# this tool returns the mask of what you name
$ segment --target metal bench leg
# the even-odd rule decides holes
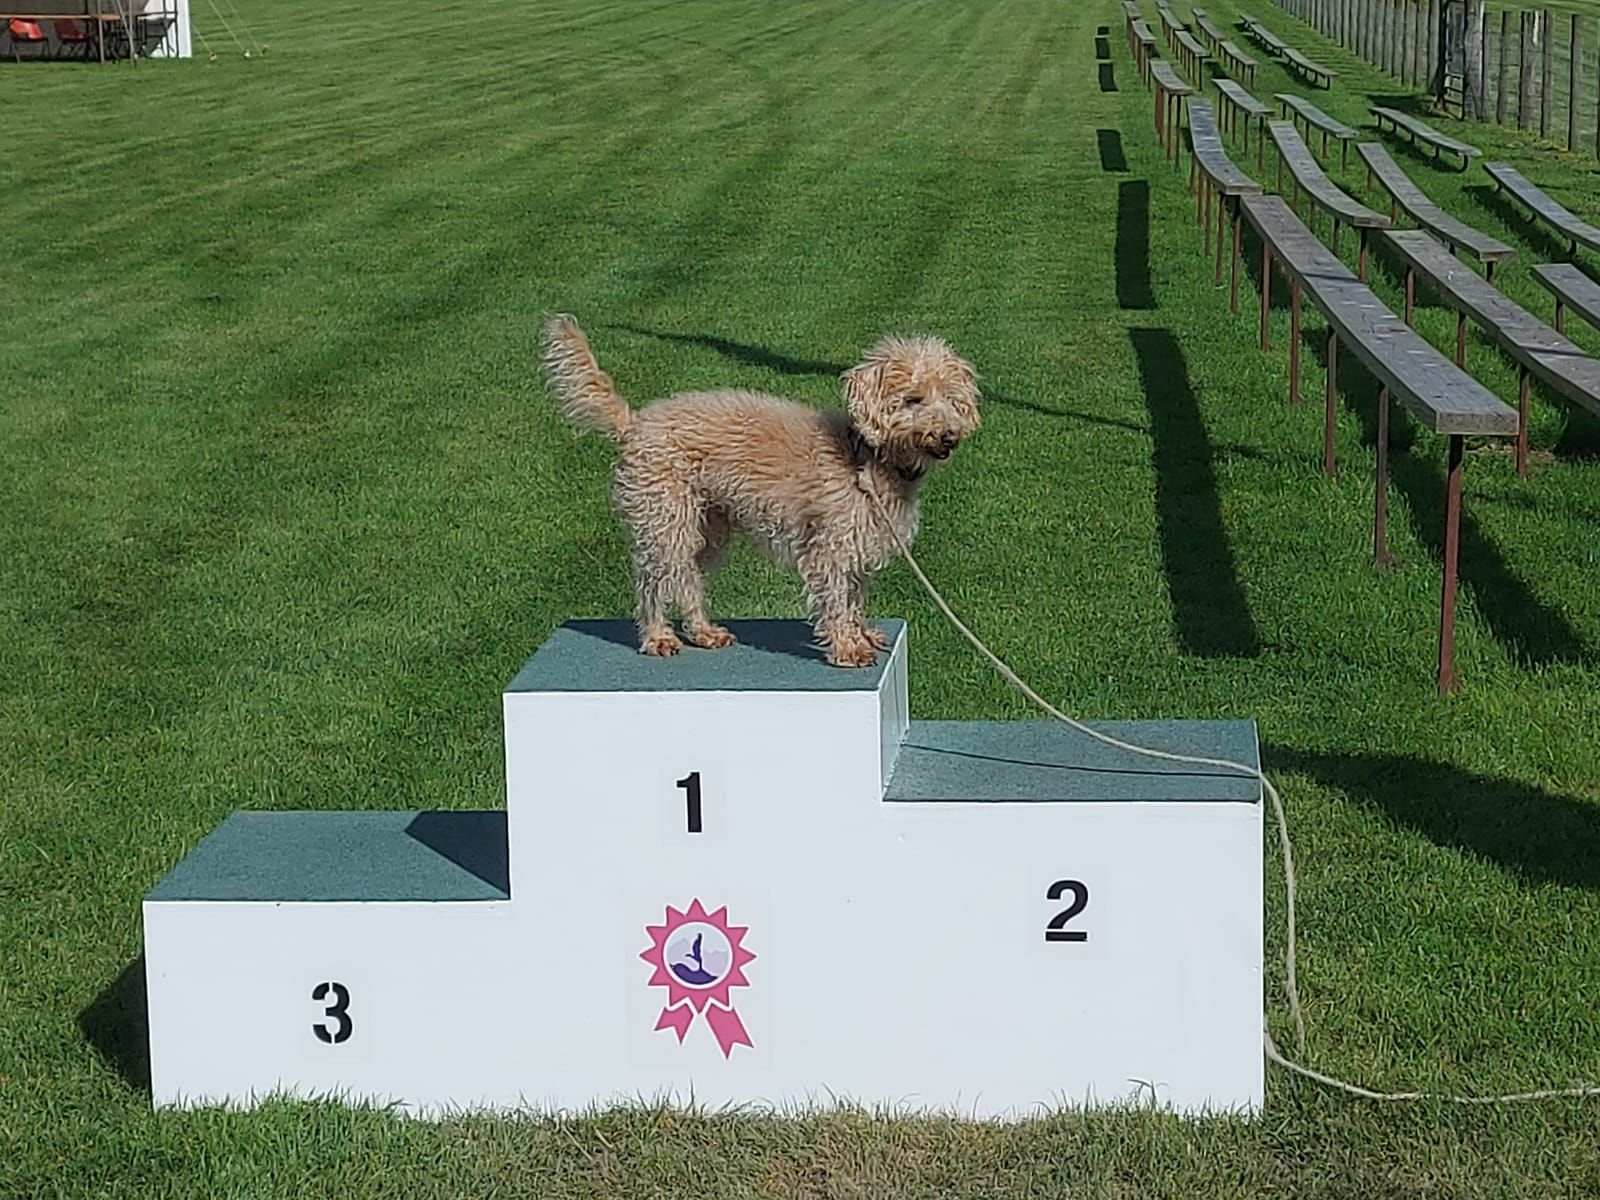
[[[1326,358],[1326,375],[1323,470],[1329,476],[1337,475],[1334,442],[1336,422],[1337,373],[1339,338],[1331,325],[1328,330]]]
[[[1290,401],[1292,406],[1298,406],[1301,402],[1299,391],[1301,294],[1301,284],[1299,278],[1292,278],[1290,285],[1290,314],[1291,334],[1290,357]]]
[[[1493,283],[1495,268],[1496,264],[1493,260],[1485,262],[1485,274],[1486,282]]]
[[[1227,225],[1227,197],[1220,194],[1217,199],[1216,255],[1214,285],[1220,287],[1223,282],[1223,262]]]
[[[1369,246],[1369,230],[1365,227],[1361,227],[1359,233],[1358,277],[1360,281],[1365,282],[1367,277],[1367,270]]]
[[[1212,187],[1210,179],[1202,174],[1201,189],[1201,215],[1204,225],[1204,232],[1203,251],[1209,256],[1211,249],[1211,216],[1210,207]]]
[[[1554,323],[1554,327],[1558,333],[1564,333],[1564,319],[1565,307],[1563,301],[1558,297],[1555,304]]]
[[[1339,235],[1341,226],[1336,218],[1332,224],[1332,251],[1337,257],[1339,249]]]
[[[1457,571],[1461,498],[1461,481],[1464,441],[1463,435],[1450,435],[1449,443],[1445,506],[1444,553],[1437,677],[1437,687],[1440,692],[1456,692],[1459,688],[1459,680],[1453,663],[1454,614],[1457,586]]]
[[[1455,364],[1459,367],[1464,367],[1467,316],[1464,311],[1458,311],[1458,323],[1456,345]]]
[[[1519,476],[1525,477],[1528,473],[1528,417],[1530,386],[1530,372],[1524,367],[1519,367],[1518,426],[1516,445],[1516,469]]]
[[[1405,278],[1404,322],[1408,327],[1413,325],[1415,298],[1415,273],[1414,268],[1408,266]]]
[[[1238,315],[1239,280],[1241,261],[1241,242],[1242,202],[1236,198],[1232,222],[1232,247],[1230,285],[1230,310],[1233,315]]]
[[[1346,171],[1348,168],[1348,160],[1349,138],[1344,138],[1341,142],[1342,153],[1341,156],[1341,171]]]
[[[1378,401],[1378,419],[1377,432],[1374,533],[1374,560],[1379,567],[1390,567],[1395,564],[1387,551],[1386,542],[1389,434],[1389,393],[1386,386],[1380,386]]]
[[[1261,269],[1260,347],[1264,351],[1271,350],[1269,324],[1271,276],[1271,253],[1263,237]]]

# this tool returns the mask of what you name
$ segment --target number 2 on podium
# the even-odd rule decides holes
[[[1047,892],[1047,900],[1059,901],[1066,892],[1072,893],[1072,900],[1068,907],[1055,915],[1047,924],[1044,934],[1045,942],[1087,942],[1088,931],[1067,929],[1066,924],[1083,911],[1087,905],[1089,897],[1087,885],[1077,880],[1060,880],[1051,884]]]

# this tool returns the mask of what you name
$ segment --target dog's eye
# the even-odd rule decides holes
[[[923,397],[919,394],[914,394],[905,397],[905,403],[909,406],[913,406],[922,403]]]

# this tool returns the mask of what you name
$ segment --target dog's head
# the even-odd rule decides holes
[[[851,422],[867,444],[885,461],[918,474],[951,455],[956,446],[980,427],[979,396],[974,368],[937,337],[889,337],[880,341],[867,352],[860,363],[844,372],[844,397]]]

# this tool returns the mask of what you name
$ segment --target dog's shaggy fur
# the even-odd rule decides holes
[[[818,410],[765,395],[734,389],[674,395],[633,411],[598,365],[583,332],[569,316],[554,316],[544,325],[544,367],[553,392],[575,426],[600,432],[620,445],[613,496],[632,537],[640,649],[648,655],[673,655],[683,646],[667,620],[670,603],[680,607],[688,640],[704,648],[732,644],[733,634],[706,618],[705,580],[725,555],[733,530],[742,530],[801,576],[816,633],[835,666],[869,666],[886,641],[864,618],[867,582],[898,550],[868,489],[872,488],[902,541],[909,545],[918,529],[917,489],[926,472],[980,426],[974,368],[936,337],[884,338],[843,375],[846,412]]]

